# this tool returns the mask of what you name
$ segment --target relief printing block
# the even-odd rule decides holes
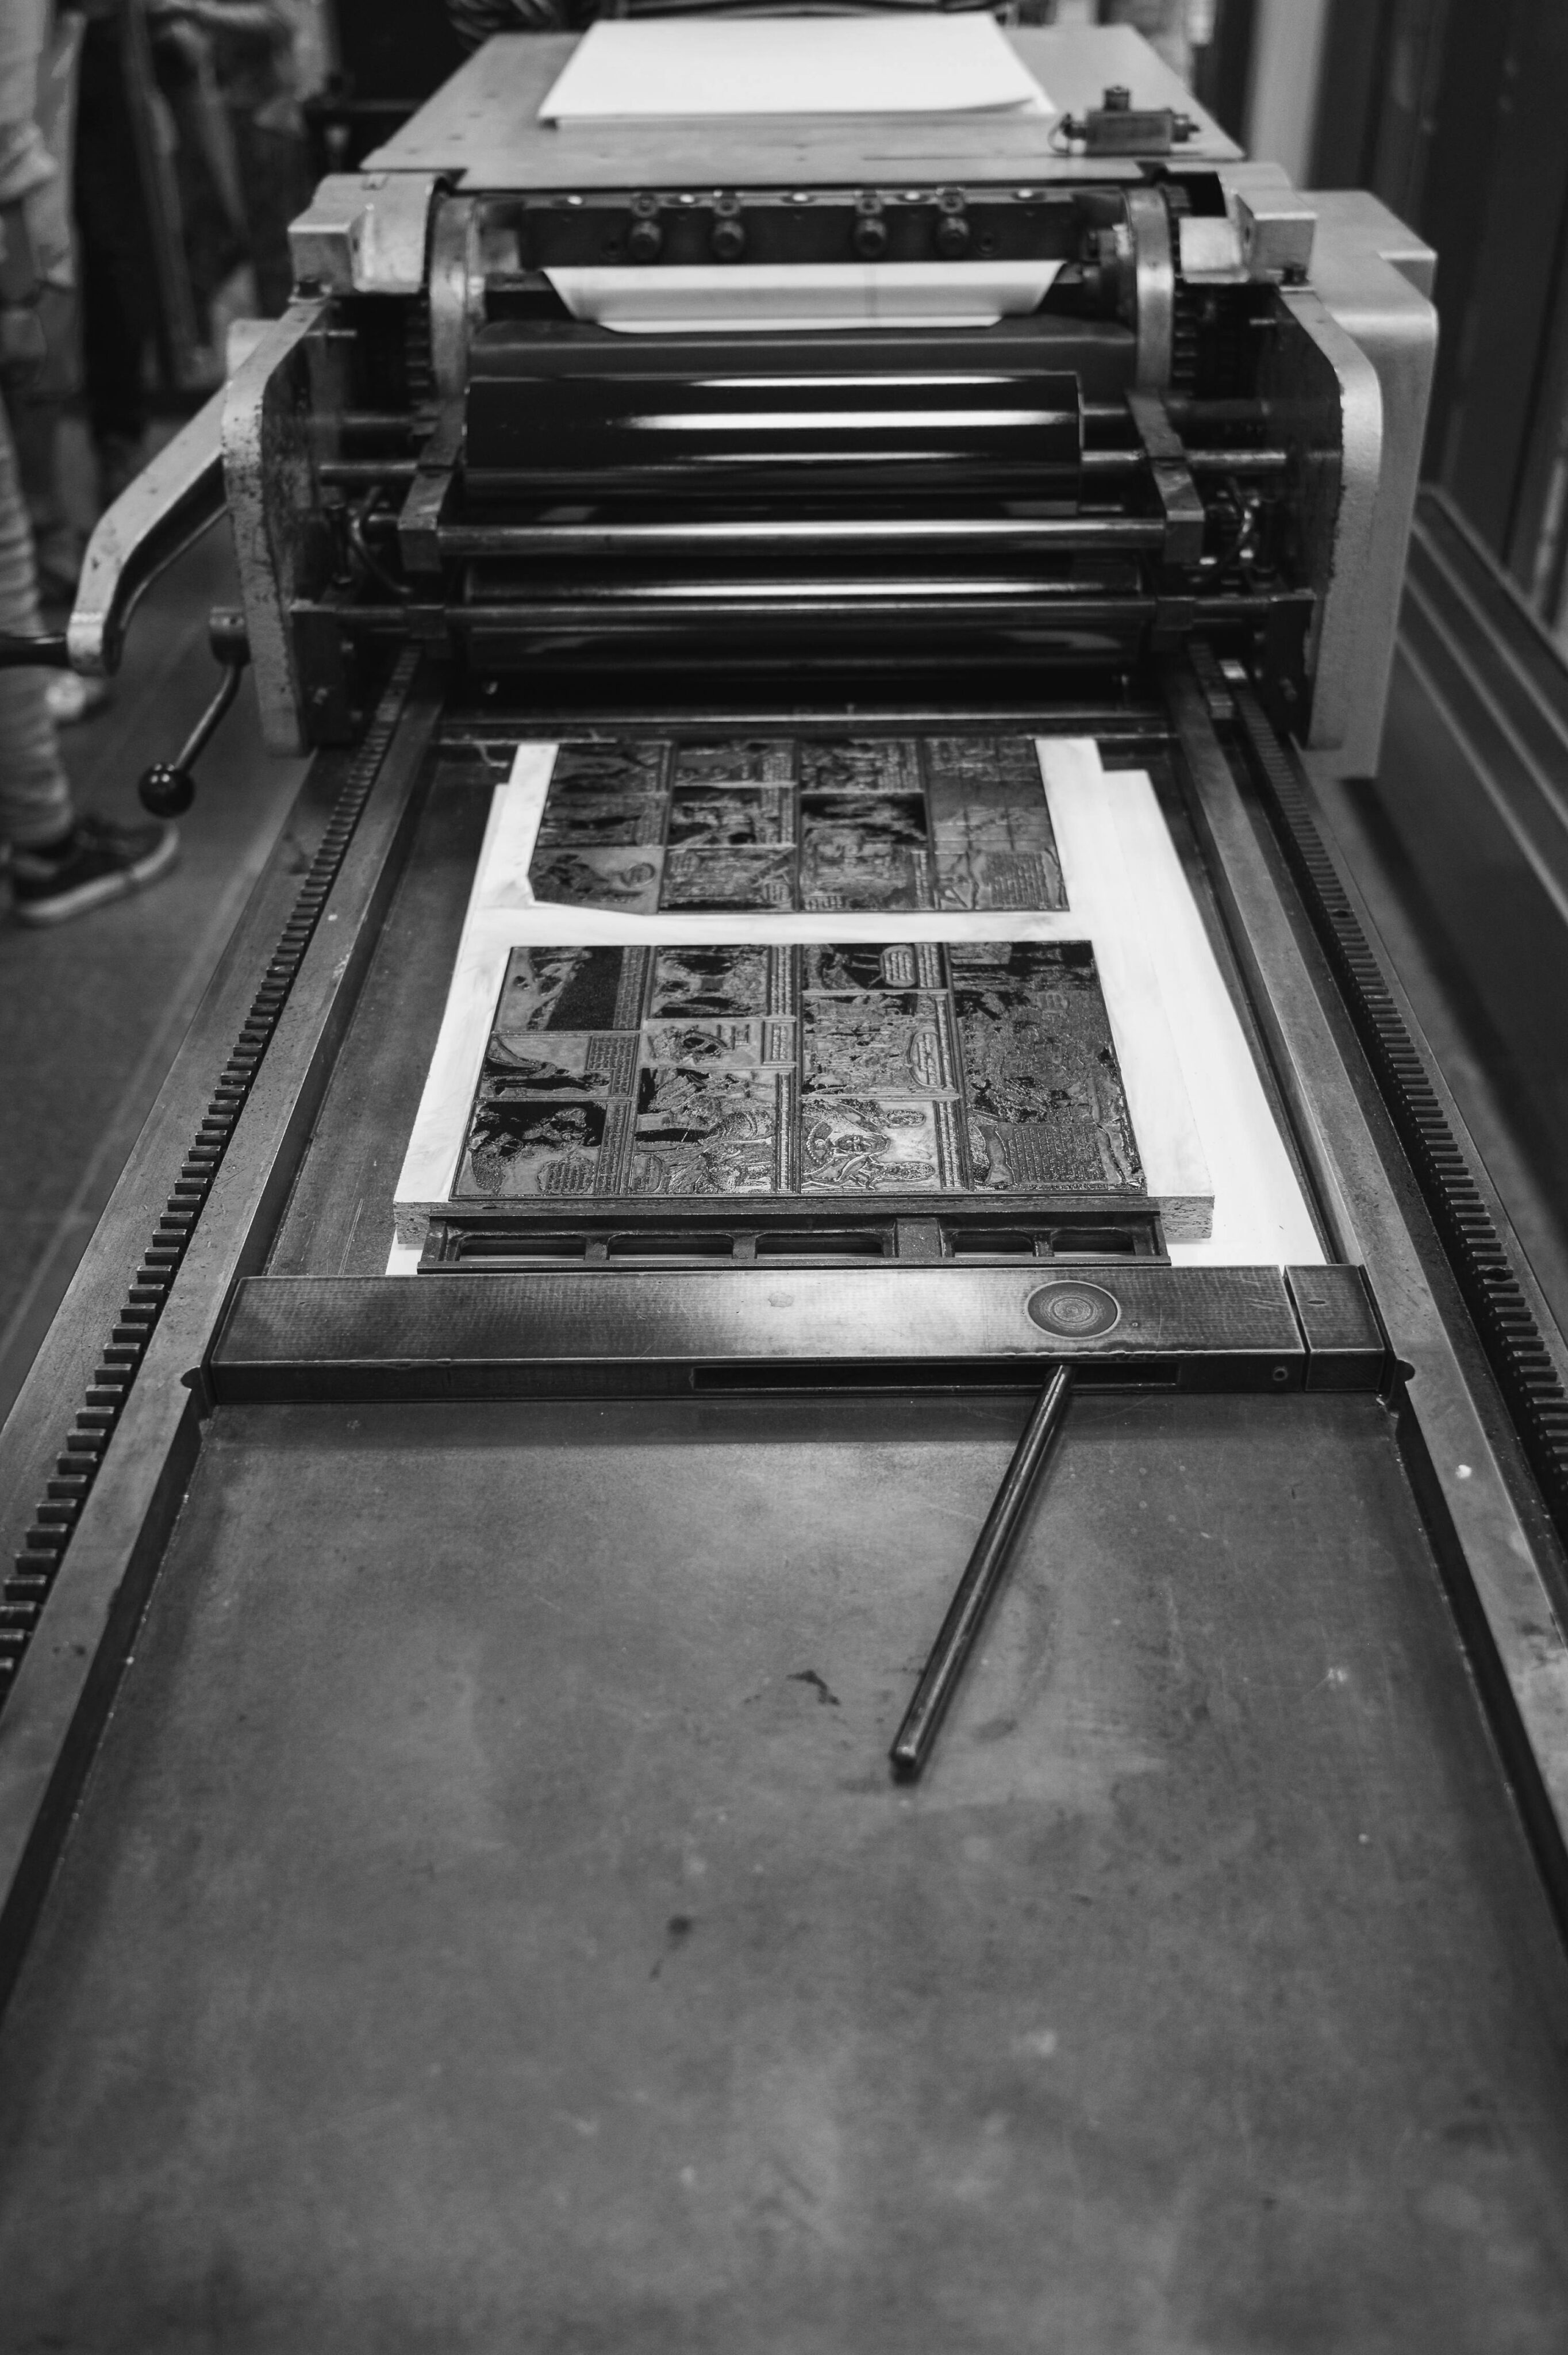
[[[787,911],[1062,910],[1067,901],[1033,742],[1023,737],[933,738],[745,739],[716,742],[570,742],[559,748],[529,874],[535,899],[647,913],[662,909]]]
[[[719,1195],[1140,1194],[1144,1179],[1089,943],[1005,943],[536,948],[512,952],[491,1034],[455,1191],[459,1199],[700,1197]]]

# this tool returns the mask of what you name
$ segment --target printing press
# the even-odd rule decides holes
[[[1563,1343],[1323,826],[1311,778],[1374,771],[1435,346],[1434,257],[1371,197],[1302,194],[1237,150],[1128,32],[1012,32],[1053,116],[554,126],[538,119],[570,37],[493,41],[358,171],[329,177],[293,231],[296,298],[99,527],[61,660],[110,671],[145,587],[226,506],[242,602],[212,623],[222,683],[197,741],[143,783],[162,811],[222,788],[222,715],[248,663],[270,748],[314,753],[299,799],[0,1444],[11,1544],[3,1619],[0,2263],[17,2344],[836,2350],[1560,2346],[1568,2159],[1568,1654],[1562,1633],[1568,1449]],[[945,1683],[911,1753],[901,1733],[939,1657]]]

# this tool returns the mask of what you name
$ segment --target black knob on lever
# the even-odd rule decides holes
[[[174,762],[154,763],[143,773],[137,792],[143,807],[157,817],[175,817],[189,809],[195,798],[194,763],[211,739],[237,694],[241,673],[250,655],[242,615],[228,609],[215,609],[209,618],[209,644],[223,670],[218,687]]]

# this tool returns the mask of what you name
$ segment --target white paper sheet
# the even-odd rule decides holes
[[[1026,314],[1039,306],[1061,266],[1056,261],[1004,262],[692,266],[645,268],[556,268],[546,273],[573,316],[624,333],[808,332],[859,325],[902,327],[921,325],[990,326],[1002,317]]]
[[[1323,1253],[1150,780],[1142,772],[1104,772],[1093,739],[1046,738],[1036,744],[1069,901],[1068,912],[981,914],[670,913],[643,918],[535,900],[527,876],[557,747],[538,743],[520,746],[508,783],[495,790],[442,1026],[396,1193],[398,1231],[387,1273],[415,1272],[429,1205],[447,1199],[456,1171],[510,948],[527,943],[862,940],[982,938],[1089,938],[1093,943],[1150,1198],[1175,1202],[1213,1195],[1213,1229],[1205,1241],[1171,1239],[1171,1259],[1181,1264],[1319,1264]]]
[[[609,20],[592,25],[539,107],[539,120],[550,123],[589,120],[858,114],[938,114],[1001,111],[1043,114],[1051,112],[1045,94],[989,15],[832,18]]]
[[[1139,1073],[1173,1054],[1213,1186],[1213,1230],[1201,1242],[1167,1237],[1173,1263],[1213,1266],[1320,1264],[1323,1250],[1252,1058],[1252,1054],[1149,777],[1144,772],[1102,770],[1093,740],[1044,739],[1039,747],[1068,897],[1096,946],[1120,1056],[1125,1030],[1134,1032]],[[1128,944],[1142,954],[1147,981],[1118,971]],[[1129,1107],[1142,1150],[1142,1133],[1129,1087]]]

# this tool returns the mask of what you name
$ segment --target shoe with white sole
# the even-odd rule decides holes
[[[178,829],[170,822],[124,826],[90,815],[79,818],[63,845],[47,851],[15,845],[10,868],[14,914],[20,922],[41,927],[67,921],[151,884],[175,865],[179,850]]]
[[[113,690],[109,680],[86,677],[69,671],[55,671],[47,676],[44,700],[56,727],[70,726],[94,716],[112,699]]]

